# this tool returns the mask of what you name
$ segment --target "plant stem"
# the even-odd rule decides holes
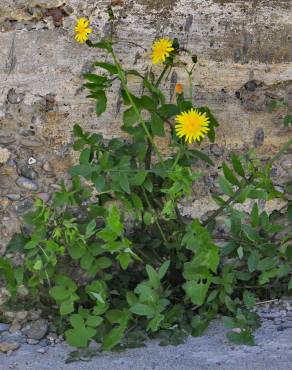
[[[159,77],[155,85],[155,87],[158,87],[160,84],[164,76],[167,71],[168,67],[169,69],[169,64],[167,64],[164,68]]]
[[[154,214],[154,216],[155,222],[164,241],[165,242],[167,242],[167,239],[159,223],[156,211],[152,206],[146,193],[144,189],[141,190],[143,190],[143,194],[146,202],[149,208],[153,210]]]
[[[138,119],[144,130],[148,139],[156,153],[160,162],[164,168],[164,162],[161,154],[150,133],[143,118],[132,97],[127,86],[127,83],[125,78],[124,73],[118,61],[115,53],[113,49],[111,49],[111,53],[118,71],[118,75],[121,81],[122,87],[123,87],[130,102],[136,114]]]

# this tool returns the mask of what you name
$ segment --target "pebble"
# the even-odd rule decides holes
[[[34,200],[31,198],[27,198],[25,199],[17,204],[16,203],[15,210],[16,212],[21,215],[21,214],[25,213],[32,208],[34,204]]]
[[[37,139],[33,139],[30,137],[22,137],[20,140],[20,144],[23,146],[30,148],[33,148],[44,147],[44,143],[41,141]]]
[[[41,201],[42,199],[44,203],[47,203],[50,199],[50,194],[46,193],[38,193],[37,195],[39,199],[40,197]]]
[[[49,172],[53,172],[53,169],[51,163],[49,161],[45,161],[47,162],[44,162],[43,167],[42,167],[44,171]]]
[[[19,348],[20,346],[20,344],[16,342],[4,342],[0,343],[0,352],[6,353],[10,351],[13,351]]]
[[[28,165],[22,165],[17,168],[17,171],[19,175],[31,180],[35,180],[38,176],[38,174],[33,168]]]
[[[43,319],[38,319],[40,320],[33,321],[28,323],[22,330],[23,333],[30,339],[40,340],[41,339],[45,336],[48,330],[48,325],[47,320]]]
[[[31,157],[28,159],[28,164],[31,165],[35,164],[37,162],[35,158]]]
[[[26,342],[31,345],[35,345],[39,343],[39,340],[33,339],[27,339]]]
[[[9,330],[10,325],[5,323],[0,323],[0,333],[1,333],[5,331]]]
[[[45,354],[47,351],[47,349],[43,348],[41,348],[37,350],[38,353]]]
[[[36,191],[38,190],[38,186],[37,183],[24,177],[20,177],[16,180],[16,184],[21,187],[31,191]]]
[[[12,201],[16,201],[20,199],[21,198],[20,194],[7,194],[7,198]]]

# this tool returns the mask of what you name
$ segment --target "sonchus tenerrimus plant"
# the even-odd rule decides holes
[[[23,233],[14,236],[7,248],[11,251],[20,251],[24,256],[24,265],[16,268],[9,259],[1,258],[0,269],[12,294],[23,284],[30,289],[32,302],[54,307],[57,303],[67,342],[76,347],[87,347],[91,340],[99,342],[104,350],[142,345],[146,338],[160,337],[162,344],[179,344],[188,335],[199,335],[205,330],[211,320],[220,314],[229,327],[241,329],[228,333],[229,339],[236,343],[253,344],[252,330],[258,326],[257,315],[250,310],[258,299],[268,296],[278,296],[292,288],[291,272],[292,258],[291,230],[283,234],[283,222],[278,222],[276,214],[269,215],[259,207],[259,202],[268,201],[276,197],[284,198],[284,194],[277,192],[270,179],[271,165],[290,147],[291,139],[270,161],[262,162],[251,153],[240,156],[232,153],[228,162],[222,164],[222,174],[218,179],[219,191],[212,196],[218,207],[205,221],[187,219],[181,215],[180,201],[191,194],[191,189],[202,174],[193,170],[197,163],[213,166],[213,162],[200,148],[203,140],[214,142],[218,122],[208,107],[196,106],[192,99],[192,74],[198,58],[181,47],[177,40],[165,37],[155,41],[152,47],[152,65],[146,73],[123,67],[115,50],[120,41],[113,38],[100,41],[95,40],[88,19],[80,18],[75,29],[77,41],[106,55],[106,61],[98,61],[93,64],[99,72],[84,74],[84,86],[89,92],[88,98],[95,100],[97,116],[101,116],[107,109],[108,90],[114,85],[120,92],[123,106],[122,129],[128,136],[127,140],[116,138],[105,141],[100,133],[86,132],[77,124],[74,128],[75,141],[74,149],[80,152],[79,163],[70,169],[72,184],[68,189],[63,182],[48,205],[37,199],[34,211],[25,216]],[[175,89],[175,101],[168,102],[160,86],[173,68],[185,70],[188,80],[187,90],[180,82]],[[228,231],[223,246],[219,247],[213,239],[217,216],[223,217]],[[139,96],[129,86],[129,76],[140,79],[143,89]],[[235,206],[249,200],[254,204],[249,215]],[[169,143],[169,155],[162,154],[158,139],[162,137]],[[291,206],[285,216],[291,226]],[[110,11],[110,22],[114,27],[115,17]],[[182,54],[190,60],[183,63],[180,58]]]

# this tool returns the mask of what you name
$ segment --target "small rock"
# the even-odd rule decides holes
[[[10,325],[5,323],[0,323],[0,333],[1,333],[5,331],[9,330]]]
[[[37,139],[33,139],[30,137],[22,137],[20,141],[20,143],[21,145],[29,148],[33,148],[44,147],[44,143],[41,141]]]
[[[16,201],[20,199],[22,197],[18,194],[7,194],[7,198],[12,201]]]
[[[15,89],[13,88],[11,88],[8,93],[7,95],[7,99],[9,103],[14,104],[18,104],[22,102],[24,98],[24,94],[22,93],[16,93]]]
[[[47,203],[50,199],[50,194],[46,193],[38,193],[37,195],[39,199],[40,197],[41,201],[42,199],[44,203]]]
[[[18,311],[16,314],[16,320],[22,321],[26,319],[28,315],[28,311],[24,311],[24,310],[22,311]]]
[[[234,328],[233,327],[232,332],[240,334],[242,330],[240,329],[242,328]]]
[[[16,184],[20,187],[24,188],[31,191],[36,191],[38,190],[38,186],[36,182],[30,180],[24,177],[19,177],[16,182]]]
[[[29,179],[31,180],[35,180],[38,176],[38,173],[32,168],[28,165],[22,165],[17,168],[17,171],[19,175]]]
[[[13,351],[19,348],[20,346],[20,344],[16,342],[3,342],[1,343],[0,344],[0,352],[5,353],[10,352],[8,351]]]
[[[29,292],[27,288],[23,285],[22,285],[18,287],[17,292],[17,296],[22,299],[25,298],[29,295]]]
[[[28,164],[31,165],[35,164],[37,162],[35,158],[31,157],[28,159]]]
[[[9,150],[6,148],[1,148],[0,146],[0,164],[5,164],[9,159],[11,154]]]
[[[13,134],[10,134],[6,135],[0,135],[0,144],[10,144],[14,142],[16,140],[14,135]]]
[[[10,333],[14,333],[18,332],[21,328],[21,324],[17,321],[14,321],[11,325],[9,331]]]
[[[39,340],[43,338],[46,334],[48,330],[48,324],[46,320],[44,319],[38,319],[40,320],[33,321],[29,323],[23,328],[22,332],[30,339],[34,339]]]
[[[49,346],[51,342],[49,341],[51,340],[46,339],[42,339],[39,343],[39,344],[41,347],[45,347]]]
[[[35,345],[39,343],[39,340],[33,339],[27,339],[26,342],[31,345]]]
[[[10,298],[11,296],[10,292],[5,287],[1,287],[3,288],[0,288],[0,306],[7,302]]]
[[[27,198],[22,201],[17,203],[15,206],[15,210],[18,214],[22,215],[21,214],[25,213],[32,208],[34,204],[34,200],[31,198]]]
[[[40,348],[36,351],[39,353],[44,354],[47,352],[47,349],[45,348]]]
[[[49,172],[53,172],[53,169],[51,163],[48,161],[46,161],[43,165],[43,167],[42,167],[44,171]]]

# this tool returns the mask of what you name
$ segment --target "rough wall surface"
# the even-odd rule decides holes
[[[37,193],[44,201],[48,201],[60,178],[66,176],[65,171],[75,159],[71,149],[72,138],[71,130],[76,121],[88,129],[96,130],[108,137],[121,136],[120,125],[121,115],[118,92],[120,87],[114,85],[109,99],[110,111],[98,118],[94,115],[94,105],[89,103],[82,88],[82,73],[91,70],[91,63],[96,59],[99,52],[78,44],[74,40],[73,30],[77,16],[86,16],[90,19],[96,34],[104,38],[109,31],[106,12],[110,0],[1,0],[0,9],[0,255],[5,254],[5,246],[11,235],[19,226],[19,217],[33,205],[32,193]],[[118,18],[116,32],[118,39],[129,39],[142,46],[138,48],[120,44],[118,48],[120,59],[125,66],[133,65],[143,71],[150,67],[149,49],[154,39],[161,36],[177,37],[180,43],[200,57],[194,75],[194,98],[198,105],[208,105],[214,112],[220,122],[217,145],[205,144],[205,149],[219,165],[230,149],[245,149],[254,147],[260,155],[269,156],[285,142],[292,131],[283,127],[282,119],[286,112],[280,109],[272,114],[267,112],[267,104],[273,100],[285,98],[292,109],[292,0],[113,0],[111,4]],[[212,169],[201,181],[195,191],[193,204],[186,209],[187,213],[197,216],[212,208],[208,194],[217,176],[217,169]],[[276,183],[281,186],[292,174],[292,153],[288,153],[273,170]],[[186,78],[181,71],[175,70],[163,87],[171,100],[176,81],[184,83]],[[130,83],[135,92],[142,87],[134,80]],[[101,53],[97,58],[105,58]]]

